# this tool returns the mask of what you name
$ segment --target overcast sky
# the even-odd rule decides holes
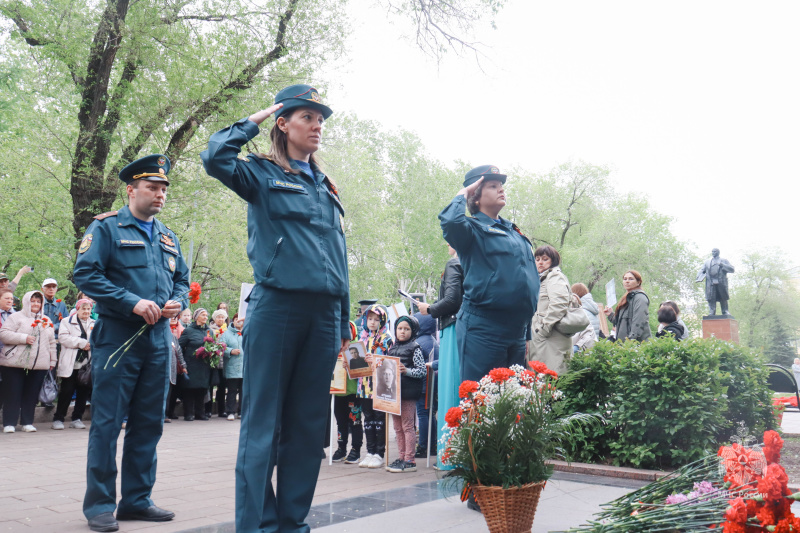
[[[636,191],[647,195],[655,209],[676,219],[672,229],[679,236],[696,244],[696,250],[705,257],[715,245],[734,262],[748,249],[779,245],[799,264],[798,228],[800,91],[800,2],[626,2],[509,0],[497,19],[496,31],[485,24],[478,35],[484,56],[479,65],[474,56],[449,54],[439,66],[402,37],[404,28],[367,0],[354,0],[351,5],[352,29],[349,56],[327,73],[327,100],[335,111],[346,110],[390,128],[400,127],[417,133],[431,154],[448,165],[458,158],[476,165],[491,163],[503,169],[515,165],[541,173],[572,158],[614,168],[612,178],[620,192]]]

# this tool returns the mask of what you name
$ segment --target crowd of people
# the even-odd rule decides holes
[[[48,372],[52,371],[57,379],[58,391],[51,429],[64,431],[66,418],[70,414],[69,428],[85,430],[84,417],[92,395],[91,371],[92,349],[92,333],[97,318],[94,301],[81,292],[70,311],[62,300],[56,297],[58,282],[50,277],[44,281],[41,290],[27,291],[19,301],[13,294],[17,284],[0,272],[0,393],[3,433],[14,433],[19,425],[24,432],[35,432],[34,414],[37,404],[54,405],[40,402],[40,392]],[[231,421],[241,417],[241,407],[243,356],[241,336],[244,320],[235,315],[229,321],[226,302],[221,302],[211,316],[212,322],[207,326],[208,312],[201,308],[193,312],[187,308],[177,317],[170,318],[170,330],[173,336],[169,391],[164,422],[177,420],[176,407],[181,401],[185,421],[209,420],[214,413]],[[214,370],[193,355],[207,334],[226,346],[224,358]],[[23,267],[21,274],[28,273],[28,267]]]
[[[438,216],[450,254],[436,303],[414,302],[419,312],[390,321],[387,308],[374,301],[361,301],[356,323],[351,322],[344,205],[335,184],[320,168],[314,155],[320,146],[323,123],[332,113],[311,85],[292,85],[276,93],[275,104],[214,133],[200,155],[205,171],[248,203],[248,253],[256,283],[248,298],[247,325],[222,302],[215,311],[188,307],[189,273],[176,235],[155,217],[166,203],[171,161],[163,154],[152,154],[127,164],[119,173],[129,202],[119,210],[97,215],[80,243],[72,280],[82,292],[71,312],[59,298],[57,280],[45,278],[41,289],[27,292],[14,310],[14,289],[30,268],[21,269],[14,281],[0,274],[0,370],[4,433],[34,432],[33,413],[48,373],[54,370],[61,382],[52,428],[61,431],[74,394],[71,428],[82,429],[86,403],[92,402],[83,511],[93,532],[118,531],[117,520],[168,521],[176,514],[156,506],[150,497],[156,476],[155,451],[165,423],[174,420],[179,399],[187,422],[209,419],[214,414],[232,421],[241,415],[236,477],[236,531],[304,531],[320,467],[319,453],[330,408],[329,386],[337,359],[357,338],[367,351],[360,365],[376,366],[378,380],[369,375],[348,380],[346,390],[332,401],[339,436],[332,460],[400,473],[416,470],[415,458],[439,451],[439,468],[449,467],[441,459],[442,424],[433,422],[438,437],[428,440],[426,421],[456,405],[462,380],[478,381],[494,368],[540,361],[560,374],[566,371],[573,352],[590,348],[604,330],[600,312],[585,284],[568,285],[557,249],[547,245],[536,248],[513,222],[503,218],[506,176],[491,164],[468,171],[461,190]],[[645,341],[651,336],[648,300],[640,273],[630,269],[622,277],[625,293],[615,309],[606,309],[615,339]],[[658,310],[658,335],[689,336],[675,303],[666,301]],[[399,456],[387,465],[386,414],[378,409],[386,399],[400,400],[400,413],[392,415]],[[260,133],[260,125],[273,116],[269,154],[241,155],[242,148]],[[116,449],[120,428],[126,424],[119,499],[116,494]],[[380,356],[396,357],[399,363],[382,365]]]

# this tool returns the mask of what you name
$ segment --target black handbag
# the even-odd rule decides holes
[[[77,371],[77,381],[79,385],[88,387],[92,387],[92,380],[91,367],[92,367],[91,358]]]

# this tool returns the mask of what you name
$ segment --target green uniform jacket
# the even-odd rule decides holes
[[[344,209],[332,183],[318,168],[314,168],[315,176],[290,173],[268,159],[251,154],[246,158],[238,159],[242,146],[259,133],[259,127],[246,118],[210,136],[208,149],[200,153],[207,174],[219,180],[248,203],[248,241],[247,250],[257,284],[277,289],[326,294],[341,298],[341,334],[343,339],[350,339],[349,316],[349,281],[345,238],[343,229]]]
[[[96,301],[95,311],[100,317],[144,323],[144,319],[132,312],[138,300],[145,299],[153,301],[161,308],[170,300],[181,301],[183,309],[187,306],[188,276],[189,272],[180,250],[178,240],[174,233],[156,218],[153,222],[152,242],[140,227],[126,205],[117,212],[98,216],[87,230],[80,247],[73,274],[73,281],[79,289]]]
[[[472,217],[466,216],[466,199],[460,194],[440,213],[439,217],[445,240],[456,250],[464,272],[463,288],[464,292],[462,308],[469,306],[479,312],[502,317],[502,313],[511,313],[507,318],[519,323],[529,323],[536,309],[540,285],[539,276],[536,269],[530,242],[511,222],[501,218],[499,223],[481,212]]]

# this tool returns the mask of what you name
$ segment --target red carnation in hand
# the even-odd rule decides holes
[[[459,398],[467,398],[470,394],[478,391],[479,385],[477,382],[468,380],[461,383],[459,390]]]
[[[492,380],[497,383],[501,383],[507,381],[511,377],[515,375],[515,372],[507,368],[497,368],[490,371],[488,375]]]
[[[459,407],[451,407],[448,411],[445,417],[445,420],[449,428],[450,427],[457,427],[463,414],[463,410]]]
[[[190,303],[195,304],[199,302],[199,298],[202,292],[202,289],[199,283],[193,281],[190,285],[190,289],[188,294]]]

